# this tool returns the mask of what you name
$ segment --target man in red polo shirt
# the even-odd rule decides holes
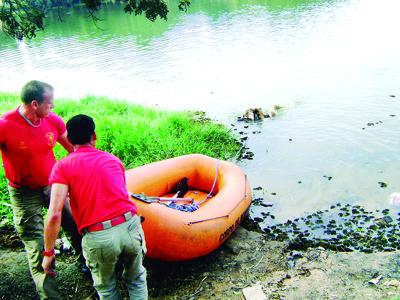
[[[119,299],[119,293],[117,288],[116,265],[118,261],[122,262],[124,268],[123,277],[131,299],[139,300],[147,298],[146,271],[142,264],[143,256],[145,252],[145,242],[140,220],[136,213],[136,206],[129,198],[126,186],[124,169],[120,160],[111,154],[95,149],[96,135],[93,119],[85,115],[77,115],[67,122],[68,138],[74,148],[74,152],[56,163],[49,178],[52,185],[50,205],[44,228],[45,248],[42,266],[46,273],[54,276],[55,272],[52,266],[55,262],[54,249],[54,244],[60,228],[61,214],[67,194],[69,193],[72,213],[80,232],[84,235],[82,241],[83,252],[88,267],[91,271],[94,285],[101,299]]]
[[[73,151],[72,145],[68,142],[65,124],[60,117],[52,113],[54,93],[52,85],[38,81],[29,81],[22,89],[21,94],[22,104],[17,108],[3,115],[0,119],[0,148],[6,177],[9,182],[9,191],[13,212],[15,227],[25,247],[28,257],[30,271],[38,292],[42,299],[50,298],[55,299],[60,298],[55,281],[44,273],[41,266],[42,258],[41,253],[43,249],[43,220],[42,211],[43,207],[48,207],[50,189],[48,179],[53,166],[56,161],[52,151],[57,141],[69,152]],[[81,249],[81,239],[70,212],[67,208],[63,210],[63,229],[71,234],[74,247],[79,253]]]

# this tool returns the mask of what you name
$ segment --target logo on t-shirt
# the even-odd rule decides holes
[[[21,150],[26,150],[28,148],[24,141],[20,141],[19,148]]]
[[[47,144],[52,147],[55,146],[56,142],[56,140],[53,133],[52,132],[48,132],[46,135],[47,140]]]

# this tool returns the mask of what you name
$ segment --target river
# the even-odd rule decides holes
[[[398,0],[232,0],[206,1],[193,0],[187,13],[179,12],[176,1],[169,1],[170,12],[167,21],[159,20],[153,23],[140,16],[127,16],[120,5],[110,5],[97,16],[102,20],[96,23],[85,17],[87,13],[81,8],[50,16],[46,30],[30,41],[16,42],[0,34],[0,90],[18,92],[24,83],[33,78],[49,82],[56,87],[56,97],[78,98],[89,94],[102,95],[157,107],[180,110],[203,110],[217,120],[248,134],[247,146],[254,152],[254,159],[239,162],[247,173],[252,186],[264,188],[254,193],[275,205],[270,209],[279,221],[316,210],[325,209],[337,202],[363,205],[369,209],[395,208],[388,203],[390,194],[400,190],[400,131],[400,39],[396,38],[400,24]],[[237,123],[235,119],[250,107],[261,107],[266,110],[276,104],[284,107],[276,117],[254,124]],[[259,213],[260,208],[252,208],[254,214]]]

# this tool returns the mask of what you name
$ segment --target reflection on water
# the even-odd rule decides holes
[[[56,88],[57,97],[79,97],[89,94],[106,95],[146,104],[175,109],[201,109],[229,125],[248,107],[260,106],[266,109],[274,104],[285,105],[285,111],[274,119],[250,126],[248,144],[255,154],[254,160],[242,162],[253,186],[263,186],[266,200],[274,202],[274,215],[282,219],[317,209],[322,209],[338,201],[363,204],[370,208],[386,207],[388,195],[400,189],[398,167],[399,163],[400,78],[400,40],[396,38],[400,20],[397,16],[400,6],[397,0],[360,0],[244,1],[221,0],[217,1],[194,1],[188,13],[179,12],[174,4],[170,5],[171,10],[168,21],[149,22],[143,17],[134,17],[124,14],[120,6],[110,6],[98,16],[103,20],[96,25],[89,19],[81,18],[86,13],[79,7],[63,17],[63,23],[54,22],[58,16],[54,16],[47,29],[34,40],[19,44],[0,35],[0,90],[17,91],[28,80],[34,78],[51,82]],[[387,188],[381,188],[377,182],[387,182]],[[255,129],[263,131],[258,135],[251,132]]]

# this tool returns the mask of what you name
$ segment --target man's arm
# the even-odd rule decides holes
[[[5,139],[6,141],[5,135],[4,120],[0,118],[0,151],[3,150],[3,149],[5,145]]]
[[[55,242],[59,232],[61,224],[62,212],[67,194],[68,194],[68,185],[56,183],[52,185],[51,194],[50,204],[45,223],[44,232],[44,247],[46,252],[51,252],[54,248]],[[44,272],[51,276],[55,276],[55,272],[52,267],[55,261],[55,257],[54,254],[50,256],[44,256],[43,260],[42,265]]]
[[[72,145],[69,141],[67,137],[67,131],[65,131],[60,137],[59,135],[58,142],[70,153],[74,151],[74,149]]]

